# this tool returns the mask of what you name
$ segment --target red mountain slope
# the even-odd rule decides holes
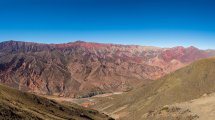
[[[141,83],[146,83],[151,80],[154,80],[188,64],[196,60],[213,56],[215,52],[211,50],[205,51],[192,47],[186,48],[182,47],[168,48],[164,48],[130,45],[122,45],[108,44],[92,43],[79,41],[71,43],[61,44],[43,44],[26,42],[10,41],[0,43],[0,82],[19,89],[22,90],[34,92],[41,94],[46,94],[76,97],[85,97],[105,92],[120,91],[126,91]]]

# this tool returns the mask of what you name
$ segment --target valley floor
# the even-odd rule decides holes
[[[92,97],[84,98],[76,98],[64,97],[52,96],[46,95],[42,97],[45,97],[49,99],[55,100],[59,102],[63,102],[74,103],[80,105],[84,107],[89,107],[97,103],[97,101],[101,100],[102,98],[102,100],[108,98],[108,99],[112,97],[111,96],[123,94],[125,92],[116,92],[112,93],[108,93],[96,95]]]

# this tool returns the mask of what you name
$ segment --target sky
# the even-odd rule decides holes
[[[215,0],[0,0],[0,41],[14,40],[44,43],[65,43],[80,40],[90,42],[126,44],[130,44],[150,46],[168,47],[181,46],[195,46],[204,49],[215,49]]]

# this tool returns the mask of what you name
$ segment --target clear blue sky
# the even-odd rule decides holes
[[[0,41],[10,40],[29,41],[47,43],[64,43],[79,40],[96,42],[107,43],[131,44],[144,45],[148,45],[164,47],[181,46],[195,46],[204,49],[211,48],[215,49],[215,0],[0,0]]]

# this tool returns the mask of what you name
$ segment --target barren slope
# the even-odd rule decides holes
[[[214,93],[212,94],[205,94],[200,98],[192,100],[186,102],[178,103],[171,105],[167,105],[153,111],[147,112],[149,113],[144,114],[144,119],[151,120],[160,120],[164,119],[179,120],[214,120],[215,116],[215,103],[214,98],[215,100],[215,95]]]
[[[0,86],[0,119],[3,120],[7,120],[12,119],[21,120],[25,119],[26,120],[32,119],[36,120],[40,120],[44,119],[48,120],[69,120],[67,119],[74,120],[113,120],[104,114],[102,114],[94,110],[87,109],[76,105],[71,104],[71,105],[60,104],[54,101],[41,97],[32,94],[21,92],[20,91],[1,85]]]
[[[128,91],[141,84],[145,84],[153,80],[161,77],[196,60],[214,55],[213,50],[205,51],[192,47],[186,48],[182,47],[168,48],[162,48],[142,46],[132,45],[119,45],[109,44],[91,43],[79,41],[73,43],[59,44],[45,44],[11,41],[10,41],[0,43],[0,82],[20,90],[35,92],[41,94],[46,94],[62,96],[79,97],[87,97],[106,92],[113,92]]]
[[[206,59],[198,61],[188,66],[166,76],[148,85],[132,91],[122,95],[114,96],[104,99],[100,99],[98,104],[94,107],[100,110],[102,110],[110,114],[116,118],[121,118],[130,120],[140,118],[144,119],[143,114],[165,105],[170,105],[170,104],[183,102],[201,97],[204,94],[215,92],[215,85],[214,87],[215,81],[215,58],[209,58],[211,59]]]

